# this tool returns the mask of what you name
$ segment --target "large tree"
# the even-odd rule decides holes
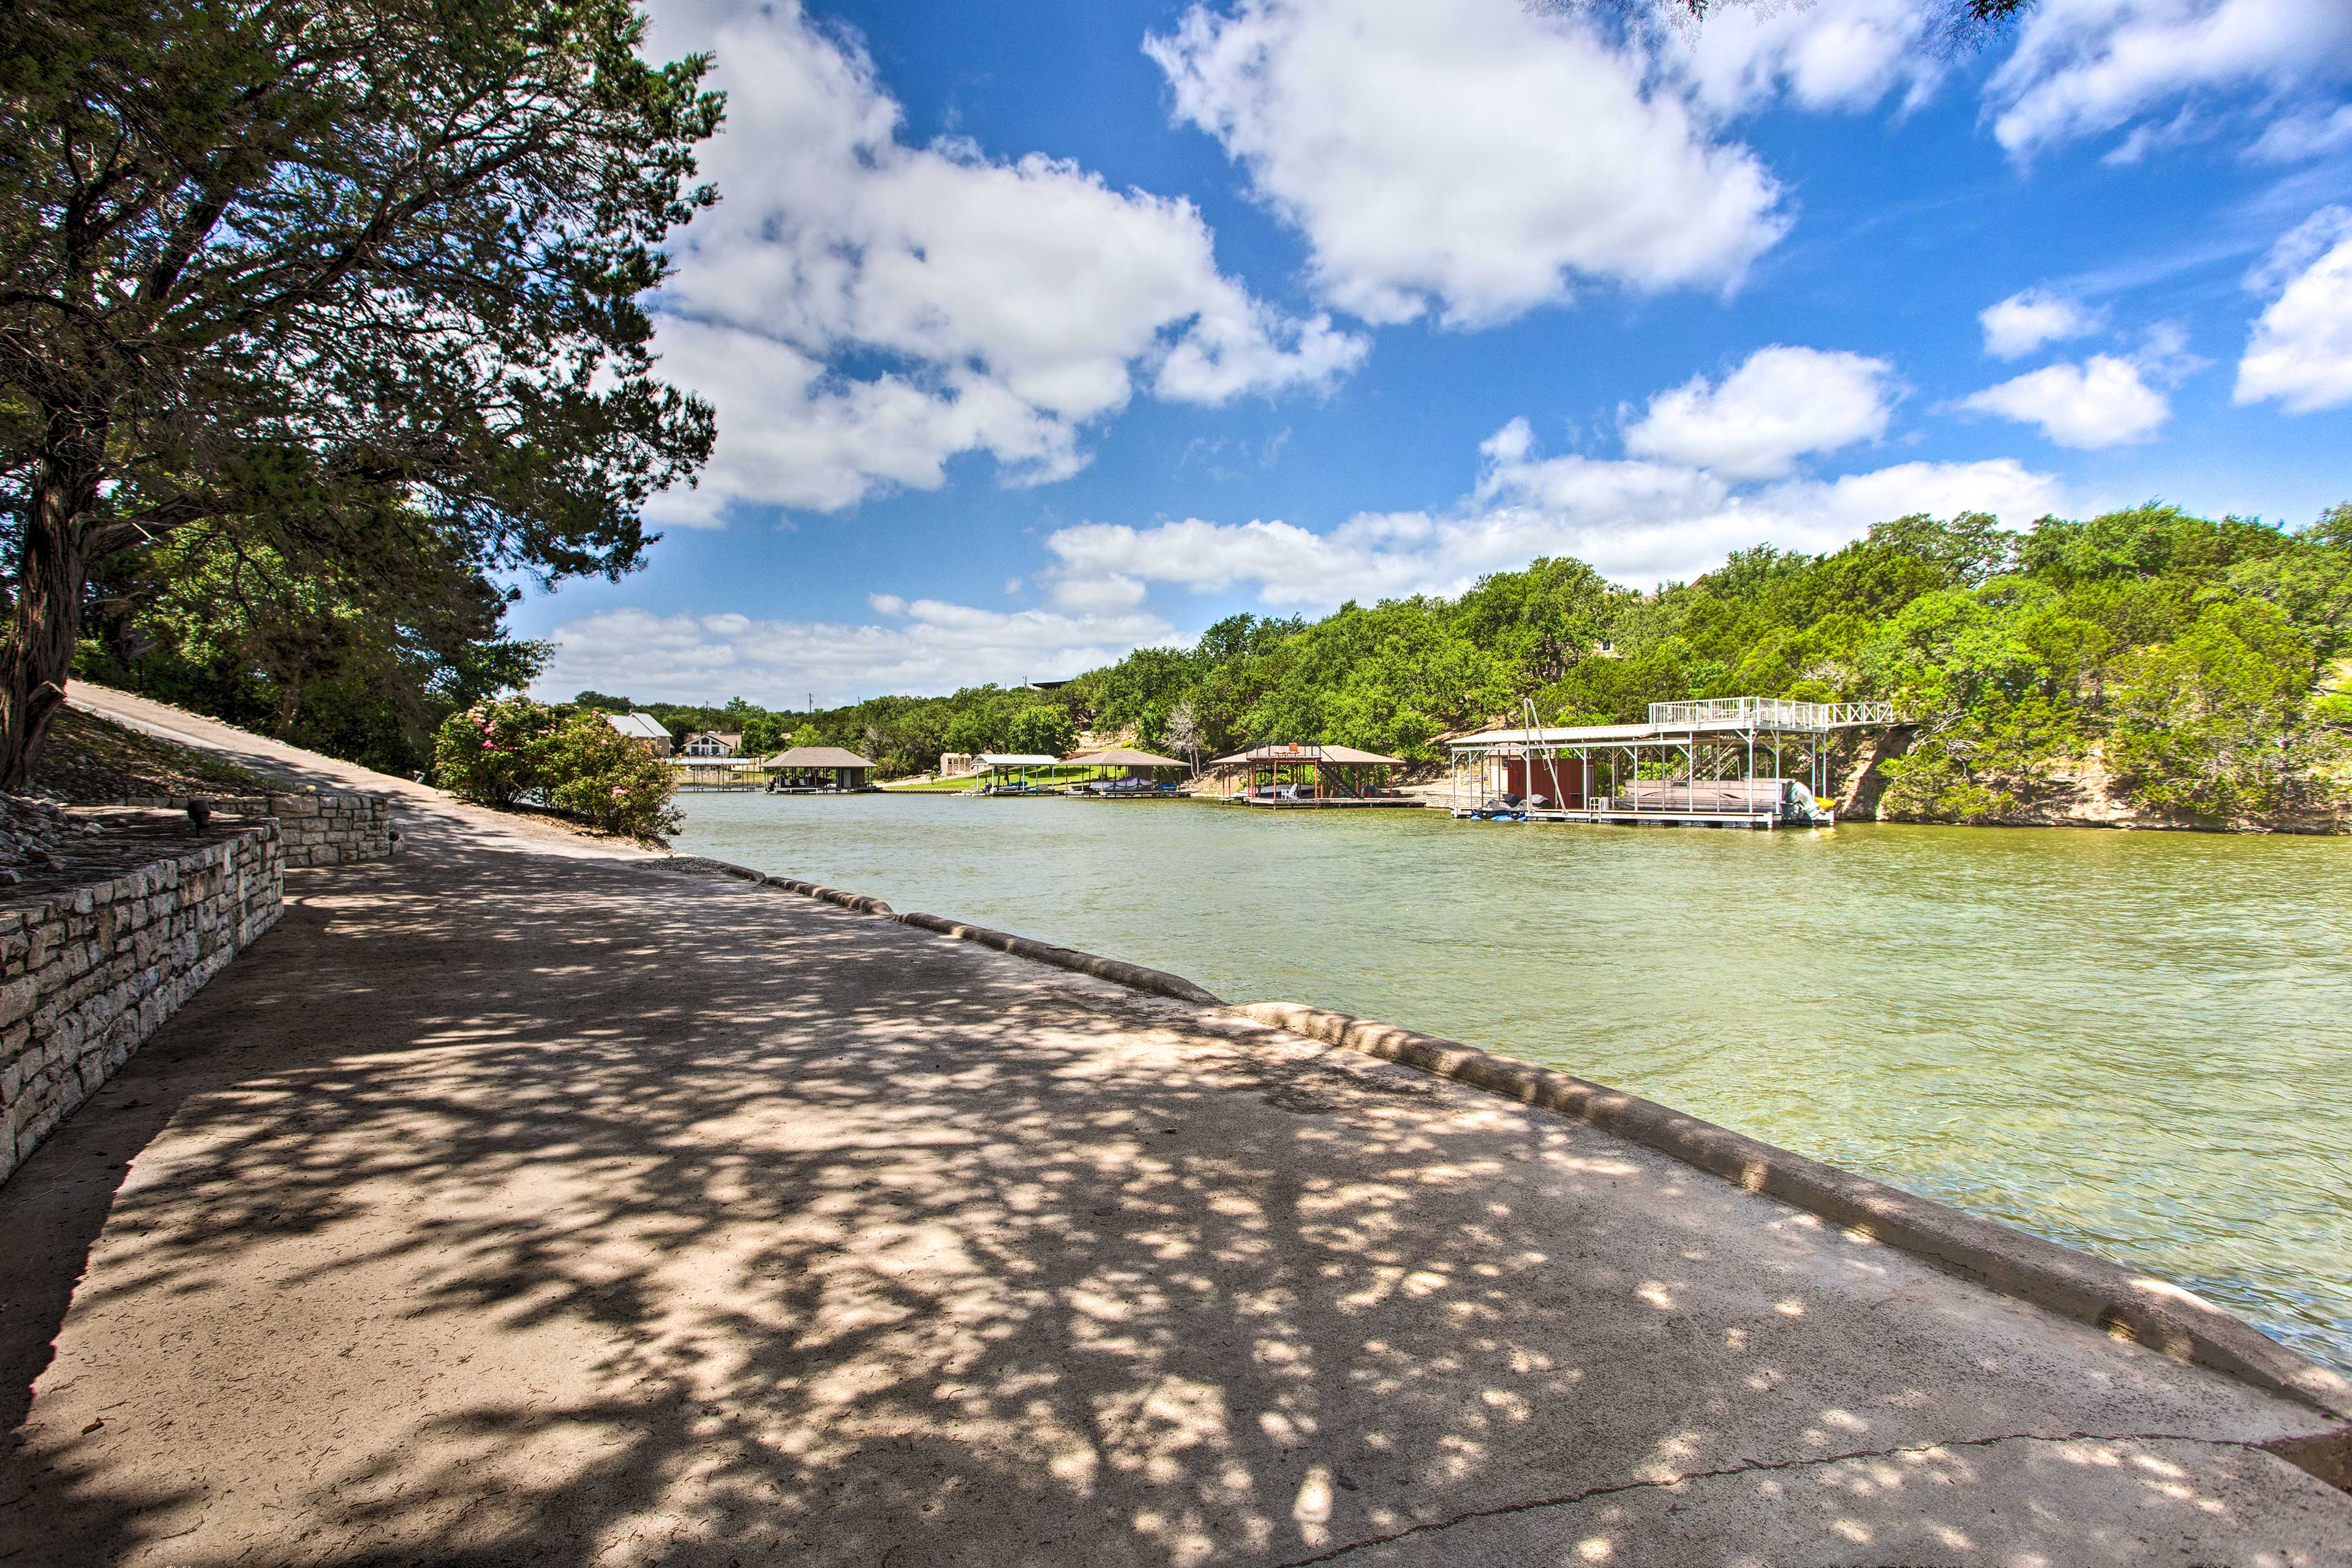
[[[431,761],[434,733],[448,712],[527,683],[544,666],[548,645],[513,639],[502,626],[509,597],[454,550],[436,553],[432,530],[408,529],[418,547],[393,571],[327,558],[300,563],[237,537],[234,528],[210,522],[189,526],[156,544],[121,551],[96,564],[74,673],[110,681],[387,773],[407,775]]]
[[[638,508],[706,459],[714,429],[710,409],[656,379],[642,298],[667,275],[662,236],[716,196],[694,182],[696,144],[716,130],[722,104],[700,88],[707,58],[655,66],[639,58],[643,21],[625,0],[11,0],[0,16],[0,531],[8,582],[0,653],[0,788],[21,788],[63,689],[95,562],[204,524],[226,541],[396,576],[413,558],[554,578],[630,570],[646,544]]]

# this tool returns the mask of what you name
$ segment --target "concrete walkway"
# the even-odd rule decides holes
[[[2327,1418],[1969,1286],[1587,1127],[1358,1056],[774,890],[674,869],[446,803],[405,785],[407,852],[390,864],[289,873],[288,918],[198,997],[0,1191],[0,1371],[15,1446],[0,1478],[0,1564],[321,1564],[1522,1563],[2308,1564],[2352,1562],[2352,1499],[2253,1445],[2328,1430]],[[278,758],[355,784],[357,769]]]

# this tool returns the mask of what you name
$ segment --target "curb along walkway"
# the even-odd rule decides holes
[[[0,1236],[12,1260],[0,1330],[13,1447],[0,1489],[0,1563],[2335,1563],[2351,1560],[2352,1500],[2255,1446],[2326,1431],[2327,1416],[1974,1287],[1590,1126],[1222,1011],[1147,995],[946,936],[467,810],[405,785],[400,859],[288,875],[288,913],[0,1189]],[[319,781],[389,791],[396,783],[332,763]]]

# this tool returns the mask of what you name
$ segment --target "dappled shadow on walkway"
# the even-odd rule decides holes
[[[5,1482],[8,1563],[1192,1563],[1224,1559],[1736,1561],[1730,1521],[1779,1542],[1769,1561],[1971,1560],[2064,1532],[2070,1562],[2131,1561],[2141,1542],[2207,1540],[2226,1562],[2255,1513],[2326,1542],[2330,1493],[2258,1453],[2196,1439],[2315,1428],[2251,1395],[1976,1292],[1585,1129],[1341,1052],[1195,1018],[1087,981],[768,889],[626,863],[551,859],[446,822],[405,861],[290,877],[288,921],[194,1003],[0,1197],[10,1241],[33,1263],[8,1297],[10,1398],[43,1378]],[[1710,1547],[1656,1560],[1643,1547],[1696,1529]]]

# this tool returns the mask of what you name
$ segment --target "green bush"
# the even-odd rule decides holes
[[[436,780],[464,799],[495,806],[508,806],[536,791],[549,806],[609,833],[637,838],[656,838],[676,832],[682,824],[672,800],[672,778],[667,767],[593,710],[564,713],[520,696],[485,703],[449,716],[436,736]]]
[[[439,785],[466,799],[494,806],[509,806],[525,792],[543,787],[539,753],[542,741],[557,723],[552,709],[526,698],[515,697],[482,702],[447,717],[435,735],[434,774]]]
[[[549,805],[605,831],[638,839],[664,837],[677,831],[683,823],[673,802],[671,771],[637,743],[618,732],[601,715],[582,713],[556,725],[540,743]]]

